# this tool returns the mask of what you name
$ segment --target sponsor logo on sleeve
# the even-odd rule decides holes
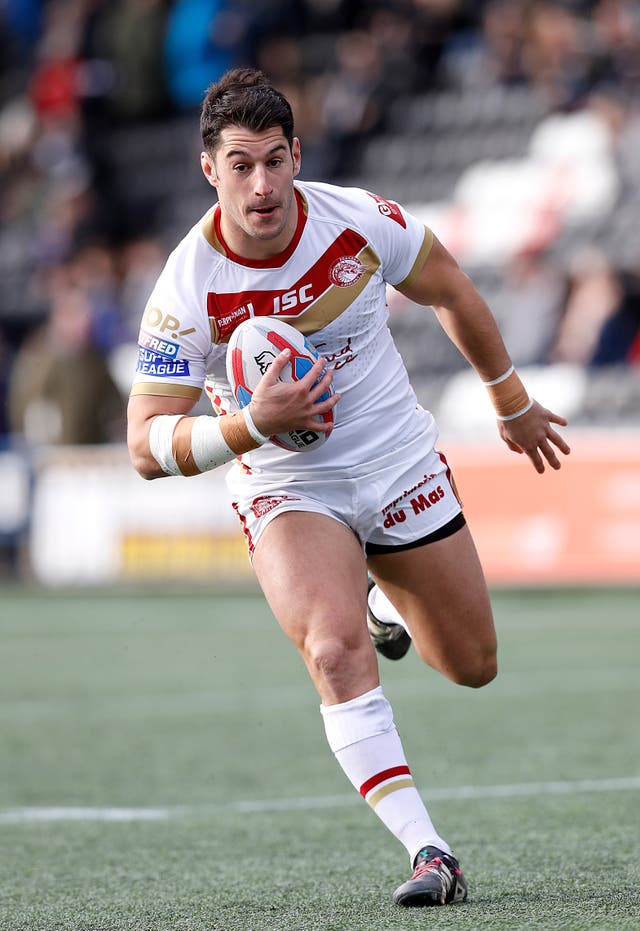
[[[138,350],[138,355],[137,372],[147,375],[162,377],[185,377],[190,375],[189,364],[187,360],[172,359],[160,353],[139,345]]]
[[[195,327],[181,329],[181,321],[176,317],[170,314],[166,314],[157,307],[147,307],[143,317],[143,323],[147,328],[154,330],[158,329],[161,334],[170,336],[174,341],[178,338],[195,332]]]
[[[402,228],[406,229],[406,221],[399,206],[395,203],[387,200],[377,195],[370,192],[367,192],[371,198],[375,201],[380,214],[393,220],[399,224]]]
[[[138,344],[140,349],[149,350],[159,355],[169,359],[177,359],[180,346],[177,342],[171,342],[154,335],[141,329]]]

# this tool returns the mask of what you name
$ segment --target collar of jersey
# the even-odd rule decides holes
[[[294,252],[299,242],[306,223],[307,215],[307,206],[303,194],[294,186],[298,215],[297,224],[293,237],[285,249],[279,253],[266,259],[251,259],[238,255],[232,251],[224,239],[221,230],[221,212],[219,203],[215,206],[213,219],[216,236],[226,256],[238,264],[255,268],[274,268],[283,266]]]

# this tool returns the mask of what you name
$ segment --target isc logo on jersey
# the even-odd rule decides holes
[[[291,352],[290,365],[286,367],[281,377],[282,381],[298,381],[306,375],[319,356],[314,346],[297,330],[280,319],[269,317],[247,319],[235,329],[229,341],[226,359],[227,376],[234,395],[241,408],[249,404],[254,389],[279,352],[287,347]],[[324,443],[329,434],[310,430],[295,430],[271,437],[271,441],[282,448],[291,451],[307,451],[316,448]],[[333,424],[333,412],[317,416],[318,421]],[[324,400],[334,391],[331,387],[319,400]]]
[[[285,313],[298,306],[303,306],[313,301],[312,284],[306,284],[298,289],[293,289],[281,295],[275,295],[273,299],[273,314]]]

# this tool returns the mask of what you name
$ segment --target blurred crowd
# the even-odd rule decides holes
[[[163,174],[158,132],[168,126],[169,144],[188,151],[197,172],[197,109],[206,86],[233,65],[261,67],[292,101],[304,152],[304,178],[354,179],[368,142],[387,130],[390,106],[409,96],[467,87],[526,86],[538,91],[548,112],[576,112],[597,95],[615,104],[614,117],[632,131],[640,122],[640,3],[630,0],[485,0],[128,0],[3,0],[0,7],[0,433],[48,443],[95,443],[123,439],[124,409],[139,319],[151,286],[180,231],[154,209],[155,200],[173,198],[176,215],[187,202],[178,177]],[[563,264],[530,253],[494,271],[500,278],[492,300],[516,362],[640,366],[640,267],[620,267],[605,248],[578,251]],[[136,137],[138,165],[128,184],[123,152]],[[198,202],[209,193],[203,180]],[[146,178],[151,193],[139,196]]]

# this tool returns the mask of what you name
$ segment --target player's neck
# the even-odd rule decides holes
[[[221,210],[220,225],[221,238],[229,251],[237,256],[250,261],[257,261],[268,260],[278,256],[285,250],[293,238],[296,228],[296,214],[291,210],[293,222],[288,218],[286,226],[278,236],[271,239],[264,239],[253,236],[232,224],[227,223],[225,215]]]
[[[280,233],[272,238],[265,239],[252,235],[233,222],[220,206],[215,212],[214,221],[217,237],[228,256],[242,264],[261,265],[283,264],[295,248],[299,240],[306,221],[306,213],[303,199],[298,191],[294,191],[285,225]]]

